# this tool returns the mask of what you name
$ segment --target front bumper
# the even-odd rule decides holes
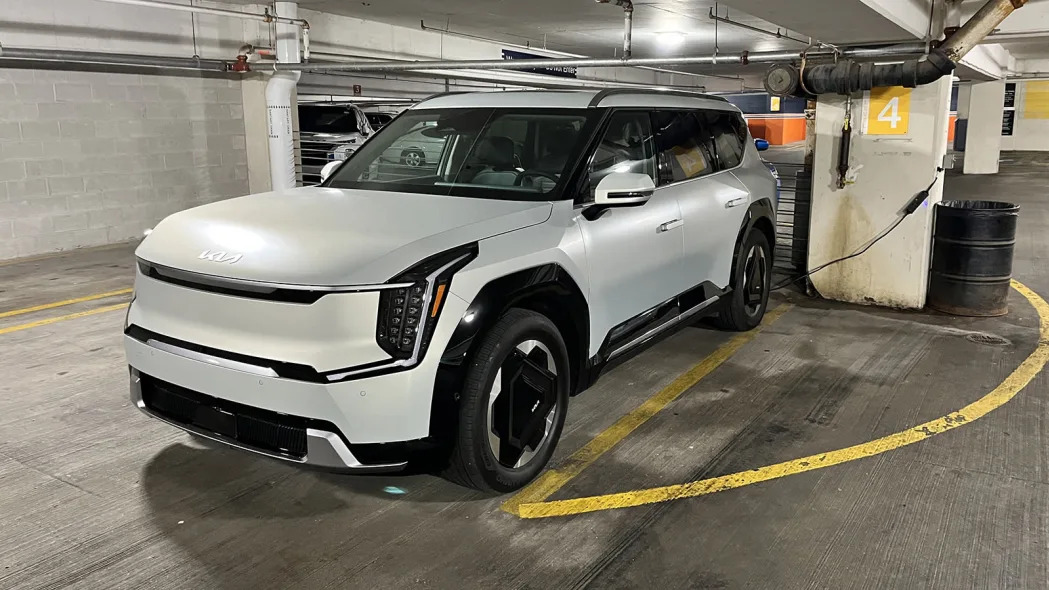
[[[148,406],[143,394],[144,380],[149,378],[132,368],[130,394],[132,403],[145,414],[201,437],[239,449],[277,459],[311,466],[329,470],[382,472],[401,470],[407,462],[363,464],[355,457],[347,445],[337,433],[318,428],[279,426],[277,421],[267,422],[237,414],[232,408],[202,404],[197,405],[202,409],[192,413],[201,416],[205,411],[225,422],[235,424],[239,421],[259,423],[273,431],[271,436],[259,435],[250,438],[236,435],[236,426],[221,433],[214,427],[205,426],[208,420],[203,418],[194,419],[183,413],[185,421],[174,418],[174,414]],[[280,438],[296,438],[294,434],[301,434],[302,441],[286,442],[283,447],[275,441]],[[273,443],[262,442],[267,438],[273,439]],[[187,403],[186,398],[181,398],[183,405]],[[145,387],[156,387],[151,384]]]

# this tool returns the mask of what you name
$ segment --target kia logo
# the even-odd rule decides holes
[[[233,254],[222,251],[215,251],[205,250],[200,254],[199,259],[213,262],[233,264],[241,260],[243,254]]]

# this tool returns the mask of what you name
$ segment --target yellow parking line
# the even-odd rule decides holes
[[[987,395],[957,411],[906,430],[855,446],[792,460],[751,470],[687,483],[619,493],[547,502],[533,501],[517,505],[517,514],[524,518],[541,518],[579,514],[597,511],[633,507],[705,495],[828,467],[872,456],[913,444],[979,419],[1008,402],[1030,383],[1049,361],[1049,303],[1021,283],[1013,281],[1012,286],[1034,306],[1040,318],[1040,337],[1038,347],[1006,379]]]
[[[533,482],[502,505],[502,510],[518,515],[522,506],[541,502],[555,493],[610,449],[726,361],[746,344],[754,339],[762,328],[775,321],[793,306],[789,304],[783,304],[768,312],[761,327],[735,336],[656,394],[600,434],[571,456],[559,467],[545,472]]]
[[[0,328],[0,335],[16,332],[59,322],[126,308],[128,303],[120,303],[122,304],[113,305],[56,317],[44,319],[29,323],[2,328]]]
[[[4,312],[0,312],[0,319],[64,306],[128,294],[132,293],[133,289],[128,288],[124,289],[91,295],[73,299],[38,305],[31,307]]]

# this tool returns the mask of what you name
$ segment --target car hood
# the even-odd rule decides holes
[[[302,285],[358,285],[383,283],[430,255],[492,236],[543,223],[551,216],[551,202],[522,202],[417,194],[310,187],[230,199],[175,213],[162,221],[139,246],[136,255],[147,262],[198,273],[257,281]]]

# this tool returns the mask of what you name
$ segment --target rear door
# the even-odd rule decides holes
[[[672,193],[678,200],[684,224],[682,268],[692,287],[707,282],[723,289],[729,285],[735,242],[749,203],[747,192],[730,170],[739,164],[740,158],[733,159],[728,149],[736,144],[721,131],[723,124],[717,111],[676,110],[659,112],[656,116],[657,140],[660,157],[660,190]],[[726,157],[722,160],[718,142],[724,143],[721,147]]]

